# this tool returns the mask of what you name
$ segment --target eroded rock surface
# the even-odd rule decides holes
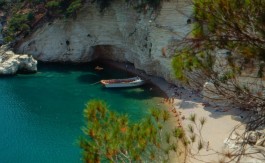
[[[8,50],[9,49],[3,46],[1,47],[0,48],[0,75],[11,75],[15,74],[19,71],[30,72],[36,72],[37,70],[37,62],[32,56],[25,54],[16,54],[12,51]]]
[[[20,53],[32,54],[37,60],[52,62],[87,62],[97,58],[104,58],[119,61],[124,61],[133,63],[137,69],[140,69],[151,75],[155,75],[164,78],[170,82],[176,81],[172,72],[171,57],[174,53],[173,44],[178,40],[182,39],[186,34],[190,32],[191,26],[187,21],[191,15],[192,9],[190,5],[186,4],[185,0],[173,0],[168,2],[164,2],[160,11],[148,11],[145,13],[139,13],[132,7],[122,1],[116,1],[102,14],[94,4],[90,4],[82,9],[78,14],[76,19],[57,20],[52,23],[47,24],[37,30],[29,37],[20,44],[17,49]]]

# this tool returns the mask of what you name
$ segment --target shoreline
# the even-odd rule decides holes
[[[188,125],[192,123],[187,119],[191,114],[195,114],[199,118],[204,117],[206,118],[206,122],[201,132],[204,144],[205,144],[206,148],[200,151],[199,155],[190,155],[186,156],[187,162],[217,162],[224,157],[215,151],[224,152],[228,150],[225,146],[224,142],[230,135],[236,125],[242,124],[242,123],[232,118],[232,116],[239,115],[243,115],[244,113],[238,109],[215,106],[208,105],[206,106],[199,94],[194,92],[167,82],[167,81],[162,78],[149,75],[147,75],[144,71],[135,69],[133,65],[129,63],[125,63],[108,60],[101,63],[103,63],[126,71],[130,73],[135,74],[145,79],[147,79],[165,93],[168,98],[172,102],[164,102],[164,104],[175,109],[174,113],[170,112],[174,115],[179,117],[173,119],[174,126],[178,127],[181,125],[184,130],[187,138],[189,135]],[[190,149],[192,153],[196,153],[197,149],[197,144],[193,144]],[[176,124],[178,121],[180,124]]]
[[[167,91],[166,90],[169,84],[171,88],[174,85],[167,82],[162,78],[149,75],[147,75],[144,71],[136,69],[135,69],[134,65],[130,63],[126,63],[109,60],[103,60],[98,62],[109,66],[114,67],[120,70],[127,71],[128,73],[136,75],[146,80],[153,85],[159,89],[160,89],[163,94],[163,97],[161,97],[161,103],[164,107],[162,108],[168,110],[170,114],[170,119],[167,123],[168,127],[171,128],[179,127],[183,128],[181,124],[180,123],[180,116],[176,116],[176,115],[172,110],[172,103],[164,100],[169,99],[169,95]],[[186,147],[184,146],[182,141],[179,141],[180,149],[184,148],[178,154],[179,155],[174,155],[170,152],[170,162],[173,163],[185,163],[186,157]],[[168,129],[167,127],[166,130]]]

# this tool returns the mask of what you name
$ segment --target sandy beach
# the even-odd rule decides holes
[[[133,65],[129,65],[124,63],[108,62],[107,63],[111,65],[128,71],[128,72],[136,74],[141,77],[147,79],[166,93],[168,97],[172,101],[167,102],[171,108],[168,109],[176,108],[176,111],[172,114],[176,114],[180,120],[180,123],[185,131],[187,136],[189,136],[188,124],[192,124],[188,117],[192,114],[196,114],[197,118],[206,117],[206,122],[201,132],[201,135],[203,139],[203,148],[198,154],[197,152],[198,142],[196,142],[192,145],[191,152],[195,155],[188,155],[186,162],[191,162],[195,163],[202,162],[207,162],[211,163],[218,162],[223,157],[217,153],[220,152],[224,152],[229,149],[225,145],[224,141],[229,137],[235,126],[240,125],[240,121],[233,119],[232,116],[236,116],[240,115],[244,116],[244,113],[238,109],[225,108],[208,105],[206,106],[199,93],[195,93],[190,90],[184,89],[183,87],[179,87],[169,83],[162,78],[146,75],[143,71],[135,69]],[[178,126],[178,120],[172,121],[174,125]]]
[[[197,119],[204,117],[206,118],[206,122],[203,128],[201,133],[203,140],[204,144],[204,148],[198,153],[197,152],[198,142],[195,142],[192,146],[191,153],[193,153],[195,157],[188,157],[186,161],[195,163],[200,162],[207,162],[211,163],[218,162],[223,156],[218,154],[217,152],[224,152],[228,150],[225,146],[224,141],[229,137],[235,126],[240,125],[242,122],[232,119],[232,116],[236,116],[240,115],[244,116],[243,112],[237,109],[225,108],[214,106],[206,106],[199,94],[192,93],[192,91],[187,90],[181,87],[177,87],[173,85],[168,83],[163,79],[155,77],[150,77],[151,81],[162,90],[164,91],[172,102],[172,108],[176,108],[176,113],[179,117],[181,125],[185,131],[187,136],[189,135],[188,125],[193,123],[189,120],[190,114],[195,114],[197,117]]]

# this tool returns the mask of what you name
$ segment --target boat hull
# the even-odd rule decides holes
[[[133,77],[135,78],[121,79],[117,79],[103,80],[99,81],[107,88],[115,88],[130,87],[134,87],[143,85],[146,82],[138,77]]]
[[[133,87],[140,86],[144,84],[144,81],[140,81],[142,82],[132,83],[119,83],[107,84],[103,85],[107,88],[116,88],[129,87]]]

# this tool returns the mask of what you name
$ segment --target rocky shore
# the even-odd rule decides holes
[[[5,46],[1,46],[0,49],[0,75],[13,75],[19,72],[32,73],[37,72],[37,60],[34,59],[31,55],[23,54],[16,54],[12,51],[8,49],[9,48]]]

